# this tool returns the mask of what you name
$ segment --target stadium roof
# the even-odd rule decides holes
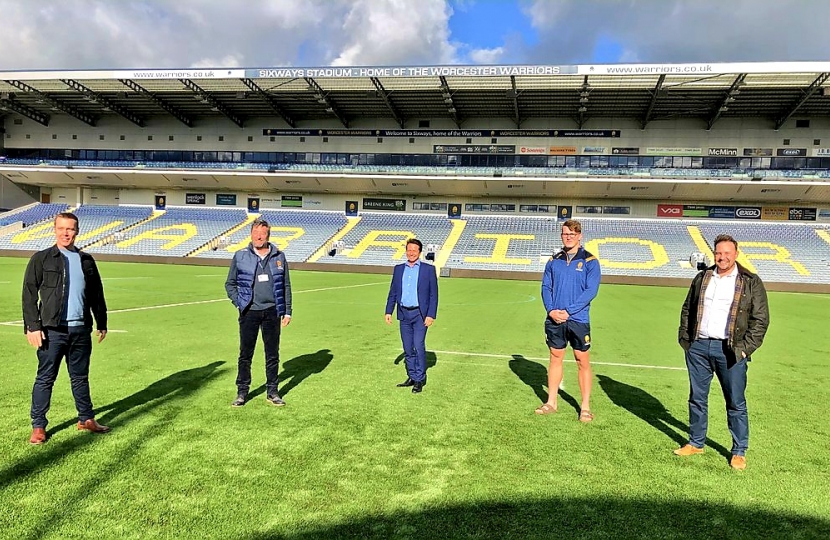
[[[644,127],[652,121],[683,118],[699,119],[703,128],[710,128],[721,118],[765,118],[775,130],[791,117],[830,116],[830,62],[777,62],[769,63],[684,64],[422,66],[144,70],[94,71],[22,71],[0,72],[0,115],[16,113],[47,125],[54,114],[67,114],[93,127],[103,117],[118,115],[143,127],[151,117],[171,116],[192,127],[205,118],[223,116],[241,127],[251,118],[274,118],[274,128],[318,127],[321,121],[332,120],[347,128],[368,121],[384,121],[402,128],[411,120],[449,118],[460,127],[475,125],[475,119],[505,118],[519,127],[532,118],[570,118],[581,128],[590,120],[608,118],[634,119]]]

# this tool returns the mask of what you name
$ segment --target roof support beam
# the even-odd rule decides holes
[[[90,101],[97,102],[128,120],[136,125],[140,127],[145,127],[145,123],[143,119],[125,108],[111,101],[111,100],[92,90],[77,81],[69,79],[61,79],[62,82],[72,89],[85,94]]]
[[[588,75],[584,75],[583,83],[580,89],[579,98],[579,106],[577,111],[578,115],[577,119],[578,129],[582,129],[587,120],[586,115],[588,109],[587,107],[591,90],[591,86],[588,81]]]
[[[518,99],[518,93],[515,76],[511,75],[510,77],[511,85],[511,90],[508,90],[508,97],[512,99],[512,103],[514,115],[513,119],[516,125],[517,129],[521,127],[521,119],[519,106]]]
[[[664,82],[667,74],[661,74],[652,92],[652,96],[648,107],[646,112],[641,121],[641,129],[644,130],[648,123],[651,121],[653,112],[655,107]]]
[[[259,86],[251,79],[247,78],[244,78],[240,80],[269,105],[271,109],[287,123],[291,128],[296,128],[296,123],[280,105],[276,101],[274,98]]]
[[[7,80],[5,82],[27,93],[35,95],[37,99],[49,104],[52,108],[64,112],[77,119],[93,127],[96,125],[96,118],[72,106],[56,100],[44,93],[21,81],[15,80]]]
[[[789,118],[797,112],[800,108],[827,80],[830,76],[830,73],[822,73],[804,90],[802,90],[804,95],[796,102],[792,105],[784,115],[776,121],[774,129],[778,131]]]
[[[183,113],[177,108],[169,104],[154,93],[149,91],[130,79],[119,79],[120,82],[134,92],[143,94],[147,97],[163,110],[188,127],[192,128],[194,124],[192,119]]]
[[[371,77],[370,79],[386,105],[395,120],[402,129],[405,127],[405,121],[397,108],[391,100],[390,93],[386,91],[381,82],[377,77]]]
[[[179,81],[187,88],[199,96],[210,105],[212,110],[219,112],[236,124],[240,128],[244,128],[244,122],[241,117],[238,116],[221,103],[211,94],[200,87],[195,83],[188,79],[179,79]]]
[[[11,95],[6,99],[0,99],[0,110],[4,109],[12,111],[32,120],[44,126],[48,126],[50,120],[49,116],[15,100],[13,95]]]
[[[439,80],[443,100],[447,107],[447,111],[452,117],[457,127],[460,127],[461,122],[453,98],[452,92],[445,77],[440,75]]]
[[[336,105],[329,97],[328,95],[312,77],[305,77],[304,79],[309,86],[309,90],[313,91],[318,103],[326,106],[326,112],[333,115],[347,128],[350,126],[348,121]]]
[[[708,121],[706,130],[709,131],[724,112],[728,111],[728,106],[731,102],[735,101],[736,97],[740,92],[739,87],[742,86],[747,75],[746,72],[738,75],[726,93],[723,97],[714,113]]]

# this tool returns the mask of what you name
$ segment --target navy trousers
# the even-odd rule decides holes
[[[686,353],[686,362],[690,380],[689,411],[690,432],[689,443],[701,449],[705,444],[708,422],[708,399],[710,386],[713,376],[717,376],[721,386],[726,405],[728,427],[732,437],[732,455],[744,455],[748,447],[749,435],[749,426],[745,391],[747,383],[748,359],[735,359],[724,340],[697,339]]]
[[[278,385],[280,332],[281,328],[281,321],[276,309],[268,309],[264,310],[248,310],[242,313],[239,318],[240,334],[240,351],[238,361],[238,374],[236,382],[239,394],[248,394],[251,383],[251,364],[260,330],[262,334],[265,352],[266,391],[268,396],[277,393]]]
[[[425,340],[428,327],[424,326],[424,319],[419,309],[411,309],[399,308],[403,318],[400,321],[400,331],[405,359],[406,370],[409,378],[417,382],[426,382],[426,349]]]
[[[48,423],[46,416],[50,408],[53,385],[58,375],[62,359],[66,358],[71,387],[79,420],[83,422],[94,417],[88,379],[91,351],[92,353],[91,329],[83,326],[73,327],[47,328],[43,330],[46,336],[42,346],[37,350],[38,368],[32,391],[31,420],[33,428],[45,428]]]

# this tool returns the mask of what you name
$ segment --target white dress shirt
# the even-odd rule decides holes
[[[716,269],[709,282],[704,297],[704,307],[698,337],[702,339],[727,339],[728,332],[727,325],[730,310],[733,302],[738,269],[736,265],[731,272],[725,275],[719,275]]]

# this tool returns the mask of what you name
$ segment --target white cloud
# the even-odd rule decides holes
[[[471,61],[476,64],[495,64],[499,62],[503,56],[505,51],[504,47],[494,47],[496,48],[482,49],[475,49],[470,52],[469,55]]]
[[[456,46],[450,43],[448,21],[453,11],[445,0],[419,0],[417,4],[407,0],[218,0],[130,0],[0,0],[0,11],[4,25],[4,36],[0,44],[1,69],[82,69],[207,66],[209,62],[228,62],[228,67],[241,65],[255,67],[290,65],[448,63],[456,62]]]
[[[449,40],[449,21],[452,11],[444,0],[421,0],[416,4],[408,0],[356,0],[344,21],[343,27],[348,38],[341,53],[331,64],[336,65],[373,65],[418,63],[441,64],[456,62],[456,48]]]
[[[623,0],[612,1],[566,0],[532,0],[522,6],[539,34],[539,43],[528,51],[528,60],[541,63],[591,62],[597,38],[611,39],[620,45],[620,61],[635,59],[644,62],[695,62],[825,60],[830,49],[830,34],[826,30],[826,21],[830,19],[830,2],[805,2],[801,0],[729,0]]]

